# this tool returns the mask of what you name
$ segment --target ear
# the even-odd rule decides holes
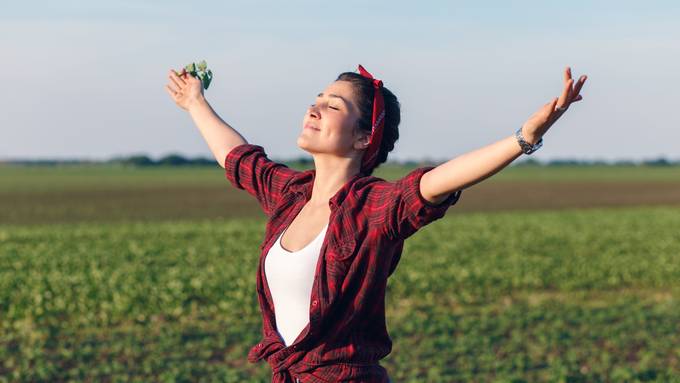
[[[364,132],[360,132],[356,134],[359,136],[355,138],[354,143],[354,149],[359,150],[367,149],[369,145],[369,141],[370,135]]]

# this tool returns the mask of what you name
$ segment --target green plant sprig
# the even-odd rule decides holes
[[[213,75],[211,70],[207,68],[207,64],[205,60],[203,60],[197,64],[192,62],[184,67],[182,71],[185,71],[194,77],[198,77],[201,81],[204,89],[208,89],[210,82],[212,81]],[[181,75],[176,71],[174,72]]]

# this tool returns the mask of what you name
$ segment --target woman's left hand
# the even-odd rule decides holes
[[[564,80],[565,86],[561,95],[544,105],[525,122],[522,126],[522,134],[525,140],[534,145],[546,132],[566,111],[572,103],[582,100],[583,98],[579,93],[587,77],[586,75],[581,76],[574,87],[570,67],[566,67],[564,75]]]

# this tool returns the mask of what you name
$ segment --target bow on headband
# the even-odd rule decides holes
[[[371,136],[369,139],[369,145],[362,159],[362,171],[367,172],[372,168],[377,158],[383,133],[384,125],[384,115],[385,117],[384,103],[382,89],[383,84],[381,80],[375,79],[369,72],[365,70],[363,66],[359,64],[358,69],[362,76],[372,80],[374,88],[374,93],[372,117],[372,127]]]

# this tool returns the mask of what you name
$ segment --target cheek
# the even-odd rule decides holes
[[[328,151],[338,153],[344,153],[351,144],[351,138],[344,130],[342,126],[326,126],[326,130],[323,132],[321,132],[321,139],[324,143],[324,145]]]
[[[352,127],[349,120],[345,118],[339,118],[334,122],[332,131],[338,142],[339,142],[344,146],[351,143],[353,139],[352,132]]]
[[[322,128],[322,135],[329,146],[328,148],[335,151],[344,152],[353,145],[352,122],[344,115],[337,115],[333,116],[329,115],[323,119]]]

